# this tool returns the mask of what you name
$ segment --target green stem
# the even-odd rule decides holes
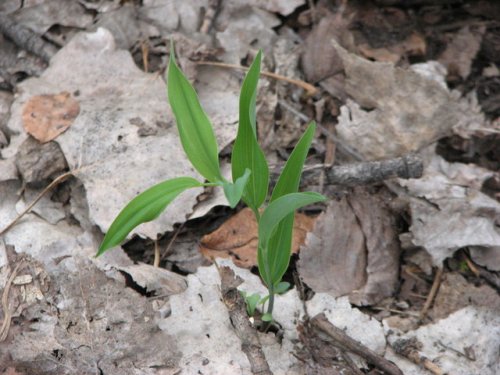
[[[269,301],[268,305],[267,314],[268,314],[272,316],[273,309],[274,307],[274,299],[275,295],[273,290],[271,289],[269,289]]]
[[[252,210],[255,216],[257,224],[259,224],[260,220],[260,214],[258,208],[256,209],[252,207]]]

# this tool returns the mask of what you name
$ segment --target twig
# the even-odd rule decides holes
[[[314,96],[319,90],[311,84],[301,80],[295,79],[290,78],[282,75],[270,72],[265,71],[261,71],[260,75],[279,80],[284,81],[293,84],[306,90],[306,94],[309,96]],[[235,69],[247,71],[250,68],[239,65],[208,61],[200,61],[196,63],[200,65],[205,65],[218,67],[222,68]]]
[[[438,268],[429,294],[421,311],[419,316],[420,320],[423,320],[426,316],[429,309],[433,302],[439,288],[441,281],[441,280],[443,273],[443,268]]]
[[[309,181],[315,181],[319,174],[318,169],[326,170],[326,183],[330,185],[356,186],[370,184],[376,182],[381,182],[388,179],[397,177],[407,179],[421,177],[423,172],[423,161],[416,155],[410,154],[402,157],[378,161],[353,163],[341,166],[336,166],[329,168],[325,165],[321,165],[310,167],[306,166],[303,173],[303,179]],[[273,181],[278,179],[279,174],[273,172],[271,177]]]
[[[155,267],[159,267],[160,263],[161,256],[160,255],[160,251],[158,243],[158,239],[154,240],[154,261],[153,266]]]
[[[500,292],[500,276],[493,272],[491,272],[484,268],[474,263],[470,260],[468,256],[465,256],[465,261],[466,259],[467,264],[471,270],[477,277],[481,277],[485,279],[491,286],[495,288]]]
[[[410,311],[404,311],[396,309],[394,309],[386,308],[373,306],[370,308],[376,311],[385,311],[401,315],[405,315],[418,318],[420,316],[418,313]]]
[[[10,327],[12,314],[10,311],[8,302],[10,290],[13,281],[17,275],[18,271],[24,264],[24,260],[21,260],[16,266],[12,272],[9,278],[3,291],[2,298],[2,306],[4,318],[0,330],[0,342],[3,342],[7,337]]]
[[[246,354],[251,366],[251,370],[254,375],[272,375],[272,374],[264,354],[256,331],[251,325],[247,314],[244,300],[237,288],[242,282],[241,278],[237,277],[229,267],[220,267],[215,263],[221,278],[221,287],[222,299],[228,310],[231,323],[235,331],[241,342],[242,351]]]
[[[216,16],[220,8],[221,2],[221,0],[209,0],[208,8],[206,11],[202,24],[200,28],[200,33],[203,34],[208,34],[208,33],[212,27],[213,24]]]
[[[327,173],[327,180],[329,184],[350,185],[356,185],[369,184],[375,182],[379,182],[396,177],[407,179],[412,178],[420,178],[423,173],[423,163],[421,158],[413,154],[409,154],[402,157],[380,161],[363,162],[341,166],[336,166],[330,169]]]
[[[410,360],[414,363],[425,368],[435,375],[443,375],[444,371],[437,365],[432,362],[431,360],[424,356],[420,356],[419,350],[422,344],[414,337],[410,339],[401,339],[394,342],[391,346],[397,354],[406,358]]]
[[[12,18],[5,14],[0,13],[0,32],[13,42],[18,46],[38,56],[48,63],[50,59],[57,52],[57,48],[45,41],[35,33],[23,25],[15,22]]]
[[[358,366],[357,367],[353,360],[346,351],[341,349],[340,352],[342,358],[350,368],[351,368],[355,375],[364,375],[364,372],[361,371]]]
[[[161,255],[160,260],[162,260],[167,256],[169,255],[170,251],[170,250],[184,226],[187,220],[186,220],[178,227],[168,244],[165,250]]]
[[[368,362],[389,375],[403,375],[403,373],[397,366],[376,353],[362,344],[348,336],[340,329],[331,324],[322,312],[311,319],[311,323],[313,327],[333,339],[333,344],[341,349],[355,354],[363,358]]]
[[[22,212],[10,223],[4,228],[0,232],[0,236],[4,234],[16,224],[24,215],[28,213],[43,196],[52,189],[56,186],[75,174],[74,170],[63,174],[59,176],[50,183],[35,199],[32,203],[25,208],[23,212]]]
[[[146,73],[148,73],[149,69],[149,44],[147,40],[142,40],[140,44],[142,57],[143,65],[145,74]]]

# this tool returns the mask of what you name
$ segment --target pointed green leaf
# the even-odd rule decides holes
[[[175,54],[172,46],[168,71],[168,96],[171,107],[176,119],[178,130],[182,145],[187,156],[196,170],[204,177],[211,182],[223,181],[220,171],[217,142],[215,136],[212,126],[208,118],[200,104],[198,97],[194,89],[177,65],[175,59]]]
[[[270,248],[270,240],[274,234],[281,235],[277,230],[281,221],[291,214],[297,209],[310,204],[326,200],[324,196],[318,193],[310,192],[304,192],[302,193],[293,193],[287,194],[278,198],[269,204],[260,219],[259,226],[259,234],[258,257],[259,271],[264,281],[268,287],[273,286],[280,281],[285,271],[288,264],[289,258],[281,257],[276,253],[280,249]]]
[[[226,198],[231,208],[234,208],[240,201],[244,191],[244,189],[247,183],[251,173],[249,169],[246,169],[244,175],[239,178],[233,183],[228,182],[224,182],[222,185]]]
[[[241,89],[239,111],[239,124],[237,136],[233,147],[232,156],[232,171],[233,181],[243,176],[247,167],[252,172],[244,192],[243,198],[246,204],[255,211],[262,205],[266,198],[268,190],[269,176],[269,170],[265,156],[257,141],[255,106],[256,101],[257,85],[260,73],[261,52],[259,51],[246,76]]]
[[[271,202],[286,194],[297,192],[299,187],[301,175],[306,158],[315,133],[316,127],[315,123],[313,121],[308,127],[301,138],[296,145],[285,165],[273,190],[270,200]]]
[[[286,163],[274,188],[269,202],[272,202],[284,195],[297,192],[299,187],[303,167],[311,144],[315,134],[316,126],[313,121],[308,127],[303,135],[295,147]],[[277,274],[284,274],[289,264],[293,234],[294,218],[294,213],[291,213],[281,221],[269,242],[269,248],[272,249],[270,256],[272,256],[271,263],[280,266],[275,270]]]
[[[112,224],[105,236],[96,255],[97,256],[101,255],[110,248],[116,246],[122,242],[131,231],[140,224],[146,222],[151,221],[158,217],[165,208],[170,203],[181,193],[189,188],[204,186],[198,181],[189,177],[181,177],[162,182],[148,189],[129,202],[125,208],[121,211]]]
[[[282,294],[286,292],[290,289],[291,285],[290,283],[286,282],[280,282],[275,286],[274,290],[275,294]]]

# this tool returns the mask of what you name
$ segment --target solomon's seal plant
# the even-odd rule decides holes
[[[205,181],[199,181],[190,177],[180,177],[165,181],[153,186],[137,196],[119,213],[106,234],[97,253],[97,257],[107,250],[121,243],[132,230],[139,224],[153,220],[180,194],[187,189],[195,187],[212,186],[221,186],[229,203],[233,208],[242,200],[254,212],[258,225],[258,266],[261,277],[270,294],[262,299],[255,296],[250,296],[249,313],[253,313],[257,304],[268,303],[264,320],[271,320],[275,294],[283,293],[290,285],[280,281],[288,267],[291,253],[292,234],[295,210],[309,204],[325,200],[321,194],[310,192],[298,192],[301,173],[315,130],[315,124],[311,123],[297,144],[286,163],[272,192],[269,197],[269,168],[263,152],[257,141],[256,122],[256,99],[257,85],[260,74],[261,52],[258,53],[245,78],[241,90],[239,108],[239,126],[231,157],[232,171],[232,182],[226,180],[222,175],[219,163],[217,143],[211,123],[200,104],[196,92],[177,65],[174,52],[172,48],[168,70],[168,98],[175,116],[182,146],[193,167],[204,177]]]

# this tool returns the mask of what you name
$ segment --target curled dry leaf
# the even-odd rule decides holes
[[[253,213],[250,208],[245,208],[227,221],[215,231],[203,237],[201,241],[200,248],[201,253],[208,259],[219,257],[225,258],[232,257],[234,263],[240,267],[249,268],[257,265],[257,247],[258,243],[257,230],[257,224]],[[292,252],[297,253],[301,245],[303,244],[308,231],[312,230],[315,218],[309,217],[303,214],[296,213],[295,217],[294,228],[292,243]]]
[[[394,292],[397,281],[399,262],[399,247],[396,233],[393,226],[391,217],[381,198],[368,194],[361,189],[355,189],[355,193],[337,202],[332,200],[328,206],[327,211],[318,217],[313,232],[307,236],[306,247],[301,253],[298,265],[300,276],[315,292],[326,292],[335,297],[349,294],[350,302],[359,305],[367,305],[375,303],[385,297],[389,296]]]
[[[25,104],[22,115],[24,130],[42,143],[48,142],[56,138],[70,127],[80,111],[80,107],[78,101],[72,98],[69,92],[63,92],[53,95],[38,95],[33,97]]]

